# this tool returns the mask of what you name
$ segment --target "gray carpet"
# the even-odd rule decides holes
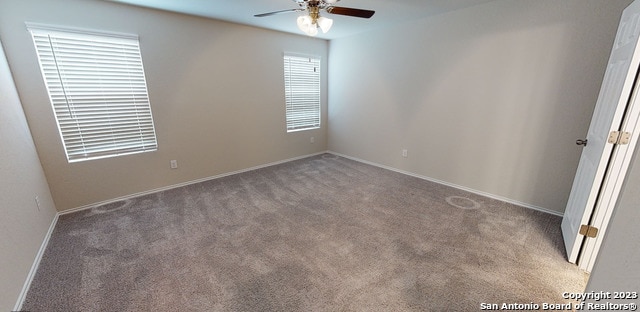
[[[482,303],[564,303],[562,292],[583,292],[587,276],[566,261],[559,229],[561,218],[476,195],[329,154],[325,154],[90,209],[60,217],[23,306],[28,311],[454,311],[477,311]]]

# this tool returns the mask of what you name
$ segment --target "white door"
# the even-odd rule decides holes
[[[578,233],[582,224],[589,224],[605,175],[614,145],[607,143],[609,132],[619,130],[631,94],[640,61],[640,49],[637,49],[640,32],[640,0],[636,0],[624,10],[614,43],[587,136],[587,145],[584,147],[562,222],[562,231],[569,261],[573,263],[577,261],[584,237]]]
[[[611,216],[615,207],[634,153],[635,147],[637,146],[640,129],[640,81],[636,80],[633,90],[632,97],[627,107],[620,131],[620,133],[629,138],[628,141],[614,146],[612,156],[600,190],[600,194],[591,218],[591,225],[599,229],[599,234],[594,238],[586,238],[581,251],[578,262],[579,267],[590,272],[594,264]]]

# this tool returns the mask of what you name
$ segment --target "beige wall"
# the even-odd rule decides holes
[[[585,137],[587,131],[621,13],[631,0],[544,0],[536,1],[498,0],[492,2],[414,22],[330,42],[329,150],[344,154],[557,213],[564,211],[581,152],[574,140]],[[401,149],[408,149],[408,158],[401,157]]]
[[[12,311],[33,263],[54,218],[56,211],[45,176],[39,161],[36,151],[5,56],[0,43],[0,211],[2,215],[0,221],[0,311]],[[35,196],[39,197],[40,207],[36,205]]]
[[[55,0],[0,1],[0,37],[5,41],[7,58],[14,69],[14,76],[43,166],[58,210],[65,210],[119,197],[326,150],[326,74],[323,78],[323,129],[287,134],[285,129],[284,96],[282,61],[283,51],[320,55],[326,71],[328,45],[326,41],[206,19],[101,1]],[[31,22],[135,34],[139,37],[159,146],[158,152],[68,164],[62,146],[39,69],[33,44],[24,22]],[[177,170],[171,170],[168,163],[175,158],[180,166]],[[315,143],[310,143],[310,136],[315,137]]]

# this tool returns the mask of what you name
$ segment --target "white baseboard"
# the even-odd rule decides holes
[[[25,299],[32,282],[34,278],[50,239],[53,232],[57,223],[60,213],[57,212],[54,217],[42,243],[35,258],[19,296],[15,305],[13,311],[21,311]]]
[[[185,182],[164,187],[127,195],[103,201],[69,209],[59,212],[60,215],[76,212],[107,204],[130,199],[158,192],[216,179],[236,174],[263,168],[326,153],[330,153],[342,157],[374,166],[421,179],[451,187],[479,195],[512,204],[535,210],[562,217],[563,213],[553,210],[504,197],[481,191],[425,176],[402,170],[373,162],[327,150],[325,151],[287,159],[260,165],[235,171]]]
[[[330,152],[328,151],[323,151],[321,152],[315,153],[283,160],[260,165],[235,171],[189,181],[164,187],[127,195],[103,201],[69,209],[59,212],[60,215],[72,213],[92,208],[103,205],[134,198],[146,195],[194,184],[211,180],[217,179],[228,176],[263,168],[288,162],[306,158]]]
[[[389,170],[410,176],[458,189],[493,199],[512,204],[558,216],[562,217],[563,213],[553,210],[518,201],[500,196],[477,190],[447,182],[424,176],[410,172],[368,161],[354,157],[338,153],[331,151],[327,152],[335,155],[381,168]]]

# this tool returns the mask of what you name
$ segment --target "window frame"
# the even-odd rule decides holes
[[[135,35],[70,28],[31,23],[25,23],[32,37],[43,79],[56,122],[68,163],[156,151],[158,147],[138,35]]]
[[[320,56],[286,52],[283,55],[284,86],[285,100],[285,125],[287,133],[317,129],[321,128],[322,122],[322,60]],[[293,69],[302,70],[308,70],[314,68],[314,72],[292,72]],[[309,64],[302,64],[306,58]],[[292,81],[296,76],[298,80]],[[308,79],[313,79],[310,83]]]

